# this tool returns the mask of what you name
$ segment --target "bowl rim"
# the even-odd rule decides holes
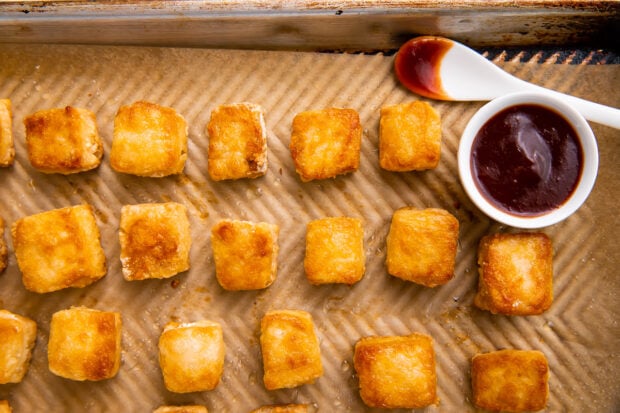
[[[460,181],[470,199],[481,211],[494,220],[506,225],[517,228],[530,229],[543,228],[557,223],[567,218],[579,209],[589,196],[597,177],[599,157],[597,141],[588,122],[577,110],[559,98],[538,92],[517,92],[498,97],[488,102],[477,111],[468,122],[460,138],[457,158]],[[560,206],[542,214],[531,216],[522,216],[509,213],[490,202],[480,191],[474,180],[471,165],[471,152],[473,141],[479,130],[492,116],[509,107],[523,104],[532,104],[546,107],[562,115],[575,129],[583,151],[583,159],[582,172],[576,187],[570,197]]]

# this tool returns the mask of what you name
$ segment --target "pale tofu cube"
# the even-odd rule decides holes
[[[415,409],[438,404],[435,355],[431,336],[415,333],[407,336],[374,336],[362,338],[356,343],[354,353],[354,367],[359,379],[360,396],[368,407],[379,408],[400,408]]]
[[[441,122],[439,114],[429,103],[421,101],[388,106],[381,108],[379,144],[379,155],[380,165],[384,170],[403,172],[408,171],[433,169],[439,164],[441,150]]]
[[[309,313],[299,310],[278,310],[267,312],[261,321],[261,331],[260,340],[264,371],[264,384],[267,390],[273,390],[285,388],[291,388],[313,382],[323,374],[319,343],[315,331],[312,317]]]
[[[10,99],[0,99],[0,167],[7,167],[13,164],[15,155],[14,142],[12,128],[12,108]]]
[[[39,171],[45,173],[71,174],[91,170],[99,166],[103,153],[103,145],[97,129],[96,116],[90,110],[68,106],[64,108],[58,108],[39,111],[28,116],[24,120],[26,131],[26,141],[29,159],[32,166]]]
[[[509,349],[475,355],[472,360],[471,371],[473,395],[473,403],[479,408],[496,411],[517,412],[535,411],[545,409],[548,397],[548,382],[549,370],[547,360],[542,352],[530,350],[517,350]]]
[[[231,291],[265,289],[274,282],[277,274],[278,237],[279,229],[277,225],[266,223],[258,223],[246,221],[228,220],[221,220],[212,229],[212,244],[215,267],[216,277],[222,288]]]
[[[196,321],[198,322],[182,323],[171,322],[166,325],[159,339],[159,362],[166,388],[171,392],[184,393],[213,390],[219,383],[224,369],[225,353],[225,347],[222,328],[220,324],[207,320]]]
[[[553,249],[551,239],[544,233],[506,233],[490,235],[483,237],[479,245],[478,255],[479,275],[478,291],[474,299],[474,304],[478,307],[496,314],[513,315],[534,315],[541,314],[551,306],[553,299]]]
[[[305,272],[308,279],[312,284],[342,283],[351,285],[359,281],[365,273],[364,234],[361,219],[346,217],[330,217],[312,221],[307,225],[306,240],[306,247],[304,263]]]
[[[211,178],[216,181],[232,179],[255,178],[264,175],[267,169],[267,134],[262,110],[260,106],[250,103],[238,103],[229,105],[221,105],[212,111],[210,120],[207,126],[207,131],[209,136],[208,159],[208,171]]]
[[[296,115],[293,121],[290,149],[296,170],[303,182],[336,177],[338,175],[353,172],[359,168],[362,131],[359,115],[354,109],[330,108],[326,109],[302,112]]]
[[[454,216],[445,210],[433,208],[421,209],[407,207],[394,211],[387,239],[387,249],[386,264],[388,273],[404,280],[411,281],[429,287],[433,287],[445,284],[453,278],[458,243],[459,229],[459,222]]]
[[[121,333],[122,325],[121,314],[117,312],[103,311],[82,307],[75,307],[57,312],[52,315],[48,345],[48,361],[49,369],[54,375],[77,381],[98,381],[113,378],[119,370],[121,361]]]
[[[15,222],[12,227],[13,244],[18,265],[22,273],[22,279],[26,289],[39,293],[51,292],[70,287],[84,287],[93,283],[106,275],[106,260],[100,241],[100,235],[93,210],[90,205],[79,205],[44,212],[26,217]]]
[[[113,138],[110,159],[112,168],[118,172],[148,177],[162,177],[183,172],[187,155],[188,128],[185,119],[174,109],[143,101],[139,101],[129,105],[120,107],[115,117]]]
[[[28,370],[33,348],[36,340],[37,326],[34,321],[26,317],[12,313],[6,310],[0,310],[0,384],[15,383],[21,382]]]
[[[123,206],[121,213],[119,239],[120,237],[122,272],[125,280],[141,280],[153,278],[169,278],[190,268],[189,256],[191,245],[190,226],[186,206],[174,202],[130,205]]]

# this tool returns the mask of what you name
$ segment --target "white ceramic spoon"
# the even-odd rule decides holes
[[[395,58],[395,65],[397,76],[405,86],[416,93],[426,97],[443,100],[464,101],[487,101],[506,94],[523,91],[534,91],[558,97],[571,105],[590,121],[620,129],[620,110],[541,87],[519,79],[507,73],[475,51],[457,42],[445,38],[432,36],[422,36],[410,40],[401,47]]]

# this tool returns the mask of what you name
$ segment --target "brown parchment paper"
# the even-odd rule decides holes
[[[368,412],[360,399],[352,363],[353,345],[363,336],[424,332],[434,337],[440,405],[423,410],[430,412],[475,412],[471,402],[470,359],[475,353],[507,348],[543,350],[550,363],[549,412],[615,412],[620,408],[619,314],[618,223],[620,132],[603,126],[592,125],[600,146],[600,172],[593,194],[579,212],[564,222],[544,229],[554,241],[554,304],[545,314],[533,317],[499,317],[472,307],[477,282],[476,249],[479,238],[488,233],[513,230],[490,221],[471,204],[459,183],[456,162],[459,137],[469,118],[482,103],[430,102],[442,114],[443,136],[441,161],[437,169],[428,172],[392,173],[378,168],[378,123],[380,106],[419,98],[400,87],[392,72],[392,56],[91,46],[0,45],[0,96],[12,99],[17,158],[14,166],[0,170],[0,214],[9,226],[22,216],[85,202],[94,205],[107,259],[108,275],[89,287],[40,295],[24,290],[8,231],[3,234],[9,245],[9,266],[0,277],[0,307],[35,319],[39,329],[30,369],[21,384],[0,385],[0,399],[8,399],[16,412],[147,412],[162,404],[204,403],[212,412],[245,412],[267,403],[309,403],[324,412]],[[118,228],[121,205],[171,200],[183,203],[189,208],[192,230],[191,270],[167,280],[125,282],[120,272]],[[154,179],[117,174],[108,166],[114,115],[118,107],[142,99],[176,108],[189,123],[189,155],[183,175]],[[445,208],[459,219],[461,228],[455,278],[444,286],[430,289],[390,277],[385,270],[385,239],[393,210],[406,205]],[[101,382],[75,382],[52,375],[47,368],[47,345],[50,317],[55,311],[78,305],[123,313],[122,364],[117,377]],[[297,112],[331,106],[350,107],[359,111],[364,130],[360,168],[357,172],[330,180],[302,183],[295,172],[288,148],[291,120]],[[94,171],[68,176],[40,174],[29,165],[24,142],[23,117],[37,110],[67,105],[87,108],[95,112],[106,152],[101,166]],[[222,217],[271,222],[280,225],[278,279],[266,291],[226,292],[215,282],[209,230]],[[213,183],[206,174],[207,137],[204,130],[211,111],[218,104],[242,101],[262,105],[267,123],[269,168],[264,178]],[[261,355],[258,339],[260,318],[268,309],[303,309],[312,313],[319,337],[325,374],[314,383],[290,390],[268,391],[263,387]],[[157,339],[169,320],[192,321],[204,318],[220,322],[225,330],[226,360],[222,381],[214,391],[177,395],[165,389],[157,361]],[[310,286],[303,272],[305,225],[311,219],[340,215],[357,216],[364,220],[367,271],[362,281],[353,286]],[[619,108],[620,68],[616,66],[577,65],[511,61],[503,62],[501,56],[496,61],[516,76]]]

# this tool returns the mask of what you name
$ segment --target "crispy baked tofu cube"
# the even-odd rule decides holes
[[[361,219],[346,217],[330,217],[312,221],[307,225],[306,242],[306,249],[304,263],[305,273],[311,284],[342,283],[351,285],[359,281],[365,272],[364,235]]]
[[[118,172],[148,177],[162,177],[183,172],[187,155],[188,128],[185,119],[172,108],[162,106],[149,102],[139,101],[129,105],[120,107],[114,121],[114,129],[110,160],[112,168]]]
[[[70,174],[90,170],[99,166],[103,153],[103,145],[98,133],[95,114],[89,110],[68,106],[64,108],[58,108],[38,111],[26,117],[24,123],[26,130],[26,141],[30,163],[33,167],[41,172],[50,173]]]
[[[51,292],[70,287],[84,287],[102,278],[106,273],[105,255],[100,243],[100,234],[91,205],[79,205],[44,212],[26,217],[15,222],[12,227],[13,244],[18,265],[22,273],[22,279],[26,289],[39,293]]]
[[[331,178],[339,175],[355,171],[359,168],[362,130],[358,113],[352,109],[330,108],[321,110],[302,112],[296,115],[293,121],[290,149],[297,173],[304,182],[319,179]]]
[[[58,376],[77,381],[97,381],[111,378],[115,376],[119,370],[121,358],[121,330],[122,326],[121,313],[115,312],[101,311],[84,307],[72,307],[72,308],[54,313],[51,320],[48,348],[48,358],[49,370]]]
[[[154,278],[168,278],[189,269],[190,265],[189,258],[191,243],[190,226],[186,206],[174,202],[160,203],[129,205],[123,206],[121,212],[119,236],[120,240],[122,271],[124,277],[127,281]]]
[[[0,167],[6,167],[13,164],[15,154],[12,127],[12,108],[10,99],[0,99]]]
[[[385,170],[402,172],[407,171],[431,169],[437,167],[440,159],[441,147],[441,122],[439,114],[429,103],[421,101],[412,102],[388,106],[381,108],[379,147],[379,154],[380,166]]]
[[[0,400],[0,413],[11,413],[12,411],[12,409],[8,401],[6,400]]]
[[[208,409],[204,406],[200,405],[186,405],[182,406],[162,406],[154,410],[153,413],[208,413]]]
[[[278,240],[279,227],[274,224],[232,220],[221,220],[212,229],[212,244],[215,266],[216,277],[220,285],[226,290],[233,291],[262,289],[271,285],[276,278],[277,270]]]
[[[166,388],[170,391],[178,393],[184,393],[213,390],[218,384],[224,369],[225,349],[222,327],[217,323],[206,320],[190,323],[181,323],[171,322],[166,325],[159,339],[159,362]]]
[[[546,234],[540,233],[508,233],[504,234],[496,234],[483,237],[479,245],[478,257],[479,273],[478,291],[474,299],[474,304],[478,307],[496,314],[513,315],[533,315],[540,314],[551,306],[553,299],[553,253],[552,242]]]
[[[548,380],[549,370],[547,360],[543,353],[536,351],[515,350],[509,349],[477,355],[473,357],[471,368],[473,399],[474,404],[479,408],[497,411],[517,412],[541,410],[545,408],[548,396]]]
[[[208,159],[208,171],[211,178],[216,181],[232,179],[253,178],[264,175],[267,169],[267,134],[262,110],[260,106],[250,103],[238,103],[229,105],[221,105],[212,111],[210,120],[207,126],[207,131],[209,136]]]
[[[289,404],[285,405],[273,405],[263,406],[249,413],[309,413],[311,408],[306,404]]]
[[[459,231],[459,222],[455,217],[445,210],[432,208],[426,209],[420,209],[405,207],[394,212],[387,239],[387,252],[386,263],[388,273],[404,280],[411,281],[429,287],[433,287],[444,284],[453,278]]]
[[[0,219],[0,272],[1,274],[8,265],[8,249],[4,237],[4,232],[5,224],[1,216]]]
[[[385,408],[419,408],[438,403],[436,388],[436,369],[432,338],[424,334],[414,333],[407,336],[389,336],[379,337],[375,336],[362,338],[356,343],[354,353],[354,367],[359,378],[360,395],[365,404],[370,407]]]
[[[323,374],[319,343],[315,331],[312,317],[309,313],[299,310],[279,310],[267,312],[261,320],[261,331],[260,340],[264,370],[264,384],[267,390],[296,387],[308,383],[312,383]]]
[[[36,338],[37,326],[34,321],[26,317],[12,313],[6,310],[0,310],[0,384],[15,383],[21,382],[27,372]]]

